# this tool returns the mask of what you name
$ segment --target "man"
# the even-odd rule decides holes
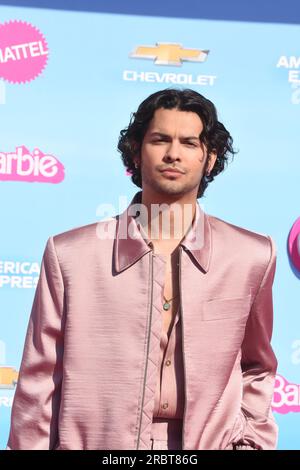
[[[75,229],[49,238],[43,257],[42,267],[30,318],[12,414],[8,449],[227,449],[274,449],[277,444],[277,427],[272,414],[271,405],[277,362],[270,343],[272,331],[272,286],[275,270],[275,247],[271,238],[228,223],[205,213],[197,202],[210,182],[223,170],[229,154],[234,154],[231,135],[218,120],[214,104],[193,90],[166,89],[153,94],[142,102],[127,128],[121,131],[118,148],[134,183],[141,188],[123,213],[109,220]]]

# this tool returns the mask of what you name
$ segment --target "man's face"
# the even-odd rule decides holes
[[[150,122],[141,147],[141,170],[143,191],[148,186],[150,190],[167,195],[181,196],[190,193],[197,197],[198,188],[203,175],[207,158],[207,152],[203,143],[201,143],[199,137],[203,129],[203,125],[199,116],[194,112],[160,108],[155,111],[153,118]],[[212,168],[216,158],[216,154],[211,154],[209,169]],[[166,172],[165,169],[178,169],[178,173]]]

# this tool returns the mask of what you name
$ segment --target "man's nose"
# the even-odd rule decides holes
[[[174,140],[175,141],[170,142],[166,150],[166,155],[165,153],[164,159],[167,161],[172,161],[180,158],[180,147],[179,143]]]

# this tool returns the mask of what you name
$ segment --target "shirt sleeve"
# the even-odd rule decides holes
[[[52,236],[47,242],[42,261],[40,275],[35,294],[25,340],[18,381],[12,408],[10,432],[6,450],[47,450],[55,448],[58,438],[58,420],[62,374],[63,345],[64,291],[63,280]]]
[[[277,360],[270,343],[272,335],[273,323],[273,309],[272,288],[276,266],[276,249],[273,240],[268,235],[270,250],[270,257],[262,281],[252,305],[246,327],[242,348],[241,366],[243,377],[243,394],[241,410],[245,417],[246,423],[242,438],[234,444],[234,450],[272,450],[276,448],[278,436],[278,427],[272,414],[271,405],[274,389],[277,366]]]

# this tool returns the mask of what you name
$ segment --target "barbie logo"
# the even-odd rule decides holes
[[[64,178],[64,166],[59,162],[55,156],[49,154],[45,154],[36,147],[31,155],[25,146],[16,147],[16,152],[12,153],[6,153],[0,152],[0,180],[5,181],[23,181],[30,182],[53,183],[60,183]]]
[[[300,218],[298,218],[294,224],[290,232],[288,240],[288,247],[289,255],[294,267],[300,272]]]
[[[287,382],[283,376],[277,374],[276,377],[272,406],[273,411],[283,414],[290,412],[300,412],[300,385],[294,384]]]

